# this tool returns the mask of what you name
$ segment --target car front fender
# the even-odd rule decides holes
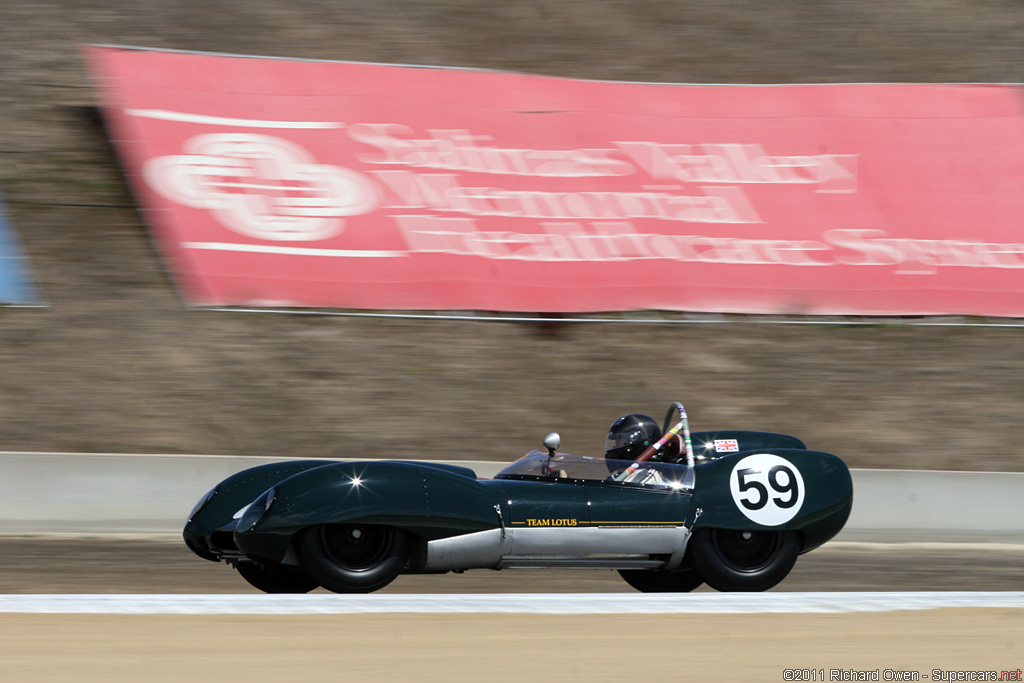
[[[339,463],[298,474],[277,484],[274,501],[265,517],[251,529],[236,529],[235,540],[238,547],[246,555],[276,561],[284,557],[295,535],[303,529],[317,525],[358,523],[394,526],[410,532],[425,541],[501,527],[502,516],[496,507],[507,506],[501,486],[496,482],[481,482],[470,476],[473,472],[465,468],[437,467],[427,463],[395,461],[368,461]]]
[[[302,472],[330,465],[335,461],[327,460],[302,460],[267,464],[243,470],[229,477],[217,484],[213,497],[187,520],[183,532],[183,537],[188,547],[204,559],[216,561],[218,556],[210,547],[210,537],[218,532],[231,534],[229,529],[233,527],[236,513],[264,492],[281,481]]]

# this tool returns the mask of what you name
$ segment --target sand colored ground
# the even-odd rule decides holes
[[[170,616],[0,615],[0,659],[4,681],[191,681],[212,679],[285,681],[784,681],[786,669],[823,669],[828,681],[831,669],[878,671],[882,681],[886,670],[917,672],[922,681],[936,669],[947,671],[1015,671],[1024,665],[1024,610],[951,609],[880,614],[611,616],[442,615],[278,616]]]

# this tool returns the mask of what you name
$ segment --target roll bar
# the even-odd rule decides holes
[[[686,410],[681,402],[675,401],[669,408],[665,418],[666,428],[678,411],[679,421],[656,442],[643,451],[634,461],[643,462],[649,460],[675,436],[681,433],[685,451],[687,464],[689,471],[686,475],[683,483],[685,487],[692,489],[695,483],[695,462]]]

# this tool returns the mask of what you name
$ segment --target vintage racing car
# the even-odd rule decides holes
[[[183,536],[188,547],[201,558],[230,563],[254,587],[272,593],[304,593],[320,586],[338,593],[364,593],[381,589],[402,573],[440,573],[479,569],[544,568],[600,568],[617,570],[629,585],[643,592],[687,592],[705,583],[719,591],[758,591],[770,588],[786,577],[799,555],[820,546],[841,531],[852,507],[852,483],[848,467],[835,455],[808,450],[799,439],[781,434],[733,430],[690,433],[685,408],[675,402],[662,428],[645,415],[628,415],[616,421],[608,437],[605,458],[558,453],[559,437],[554,432],[544,439],[545,451],[532,451],[489,480],[480,480],[470,468],[434,462],[305,460],[266,465],[245,470],[226,479],[202,497],[188,517]]]

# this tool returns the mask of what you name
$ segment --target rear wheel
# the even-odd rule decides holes
[[[794,565],[800,550],[800,539],[795,531],[746,531],[711,529],[701,529],[695,533],[690,543],[689,552],[695,569],[701,574],[708,585],[719,591],[764,591],[774,586],[786,577]]]
[[[320,585],[308,576],[301,568],[265,565],[253,562],[239,562],[234,566],[240,575],[251,585],[258,589],[267,593],[308,593]]]
[[[624,570],[618,570],[621,577],[632,587],[639,591],[647,593],[670,592],[689,592],[700,586],[704,581],[700,574],[691,568],[678,571]]]
[[[339,593],[370,593],[386,586],[404,569],[411,551],[409,534],[399,529],[380,525],[344,524],[311,527],[301,532],[296,546],[303,569],[324,588]]]

